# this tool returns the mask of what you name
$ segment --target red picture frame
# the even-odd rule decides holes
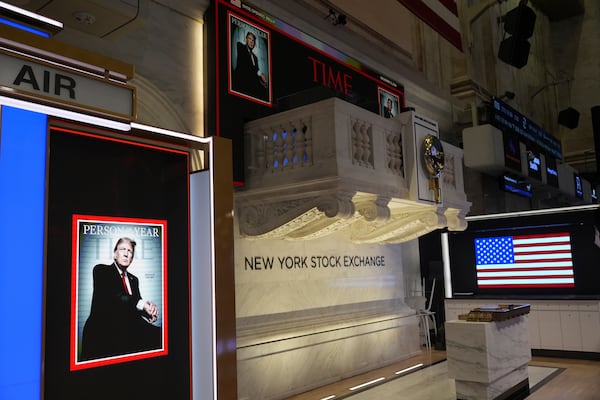
[[[87,215],[73,214],[72,220],[71,308],[70,339],[70,370],[72,371],[167,355],[168,351],[168,334],[169,330],[167,280],[167,220]],[[112,255],[115,251],[117,241],[123,237],[130,238],[137,243],[131,266],[127,270],[139,283],[139,292],[144,300],[148,299],[155,303],[159,311],[156,322],[146,322],[160,329],[160,344],[142,351],[138,350],[94,358],[83,359],[81,350],[83,331],[90,312],[95,285],[93,275],[94,266],[112,266],[113,260]],[[115,341],[118,342],[120,338],[118,327],[115,327]]]

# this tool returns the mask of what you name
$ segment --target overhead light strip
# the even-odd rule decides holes
[[[4,2],[0,1],[0,10],[4,9],[13,13],[27,17],[32,19],[52,26],[59,29],[63,29],[63,23],[59,21],[51,19],[35,13],[29,11],[15,6]]]
[[[556,208],[533,210],[524,211],[518,212],[512,212],[492,214],[474,215],[465,217],[465,221],[474,221],[492,219],[526,216],[531,215],[541,215],[560,212],[581,211],[586,210],[590,210],[595,209],[599,207],[598,205],[584,205],[582,206],[576,206]]]
[[[28,101],[21,100],[4,96],[0,96],[0,104],[37,112],[53,116],[81,122],[122,131],[131,131],[131,124],[112,120],[104,118],[58,108]]]
[[[132,122],[131,124],[131,128],[136,129],[149,131],[163,135],[174,137],[176,138],[188,140],[204,144],[208,144],[211,142],[211,138],[205,138],[184,133],[178,132],[156,127],[138,123]]]
[[[49,38],[50,34],[44,31],[37,29],[25,24],[19,23],[16,22],[5,18],[0,17],[0,24],[2,24],[13,27],[20,30],[26,31],[45,38]]]
[[[183,139],[203,144],[211,144],[211,138],[205,138],[143,124],[133,122],[131,123],[121,122],[78,112],[66,110],[37,103],[0,95],[0,105],[6,105],[58,117],[122,131],[129,131],[132,129],[138,129],[176,138]]]

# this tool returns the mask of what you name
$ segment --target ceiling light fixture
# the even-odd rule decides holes
[[[81,11],[73,13],[73,16],[76,21],[82,24],[91,25],[95,23],[96,19],[96,17],[92,14],[87,12]]]

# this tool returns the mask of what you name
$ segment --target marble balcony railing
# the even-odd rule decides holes
[[[422,161],[421,139],[423,130],[437,133],[437,124],[412,112],[404,113],[394,119],[388,119],[336,98],[332,98],[246,123],[245,130],[246,187],[236,192],[236,205],[242,235],[249,238],[282,238],[294,240],[314,239],[345,229],[351,230],[352,241],[358,243],[398,243],[413,239],[436,229],[447,227],[451,230],[462,230],[467,227],[464,218],[470,207],[464,192],[462,169],[462,150],[447,143],[443,143],[446,163],[439,180],[441,195],[439,200],[434,199],[433,191],[428,188],[429,178]]]

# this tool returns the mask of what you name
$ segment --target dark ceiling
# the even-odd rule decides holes
[[[569,1],[559,0],[531,0],[531,4],[537,9],[543,12],[552,22],[566,19],[584,14],[585,10],[584,5],[584,0],[573,0]]]

